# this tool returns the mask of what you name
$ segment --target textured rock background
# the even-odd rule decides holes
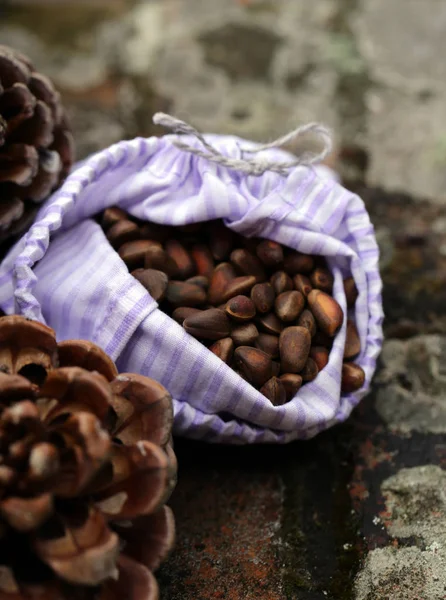
[[[446,3],[438,0],[76,0],[0,0],[0,42],[12,45],[31,55],[37,67],[51,76],[62,91],[73,121],[80,158],[125,137],[163,133],[151,121],[154,111],[169,111],[203,129],[267,141],[300,123],[319,119],[333,128],[339,145],[359,144],[369,151],[368,185],[356,185],[371,214],[381,249],[387,339],[373,391],[348,422],[310,441],[281,448],[224,448],[179,441],[176,448],[180,463],[179,485],[171,501],[179,523],[177,549],[159,574],[163,600],[440,600],[446,598],[446,401],[446,303],[446,61]]]
[[[62,90],[69,105],[77,133],[80,157],[124,137],[153,134],[151,115],[163,108],[191,121],[203,130],[233,133],[259,140],[269,140],[302,122],[320,120],[332,126],[340,143],[358,142],[369,149],[371,158],[369,182],[441,201],[445,199],[446,169],[446,136],[441,127],[446,121],[445,38],[446,4],[437,0],[321,0],[312,3],[294,0],[120,0],[85,2],[54,0],[23,0],[0,5],[0,40],[20,48],[32,55],[38,67],[50,74]]]

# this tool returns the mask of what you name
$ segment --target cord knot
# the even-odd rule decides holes
[[[164,113],[156,113],[153,117],[154,124],[160,125],[177,133],[191,135],[200,141],[204,149],[196,148],[178,139],[173,142],[176,147],[182,150],[204,158],[217,164],[233,169],[241,171],[249,175],[259,176],[268,171],[286,175],[290,169],[299,166],[308,166],[322,162],[330,153],[332,149],[332,140],[330,130],[322,124],[316,123],[311,123],[298,127],[287,134],[269,143],[259,145],[252,149],[241,148],[243,154],[254,154],[268,149],[279,148],[288,143],[309,133],[317,134],[324,144],[321,152],[312,152],[304,149],[301,154],[293,160],[287,161],[274,161],[263,158],[245,158],[241,159],[228,157],[222,154],[213,146],[207,140],[199,131],[186,122]]]

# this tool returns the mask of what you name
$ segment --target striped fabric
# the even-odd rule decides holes
[[[153,377],[167,387],[175,401],[175,433],[214,442],[245,443],[271,442],[282,443],[298,438],[308,438],[346,418],[368,389],[382,342],[382,324],[381,282],[378,270],[378,250],[372,226],[362,200],[332,180],[319,177],[315,169],[299,166],[285,177],[272,173],[247,177],[173,147],[172,136],[120,142],[83,162],[43,207],[30,231],[12,249],[0,268],[0,305],[8,313],[16,312],[48,324],[56,330],[58,339],[83,338],[95,342],[115,359],[121,371],[132,371]],[[227,226],[243,235],[269,238],[306,253],[326,255],[335,277],[334,296],[346,311],[342,279],[352,272],[359,291],[354,315],[361,338],[362,352],[358,361],[366,372],[366,385],[359,393],[340,395],[340,376],[345,335],[345,325],[336,337],[328,364],[313,382],[305,385],[290,403],[276,407],[161,311],[147,292],[128,272],[124,264],[108,243],[100,227],[92,217],[105,208],[116,204],[136,217],[170,225],[181,225],[223,217]],[[240,144],[246,147],[247,142],[234,137],[208,136],[221,153],[240,158]],[[289,158],[281,150],[267,150],[262,156],[278,160]],[[199,144],[195,139],[188,139],[189,144]]]

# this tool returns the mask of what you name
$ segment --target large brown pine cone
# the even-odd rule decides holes
[[[41,202],[56,188],[67,174],[73,162],[74,156],[74,146],[73,141],[59,95],[48,78],[35,71],[28,58],[8,47],[0,45],[0,241],[19,234],[29,227]]]
[[[176,460],[171,446],[172,400],[164,387],[149,378],[133,374],[118,375],[114,364],[100,348],[86,341],[56,342],[53,330],[41,324],[16,316],[0,318],[0,600],[154,600],[158,597],[157,584],[152,574],[171,547],[174,535],[174,522],[170,510],[164,505],[176,481]]]

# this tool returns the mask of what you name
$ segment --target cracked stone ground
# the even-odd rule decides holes
[[[266,141],[305,121],[320,120],[334,128],[339,146],[358,144],[369,149],[368,183],[353,182],[371,213],[381,250],[387,338],[373,390],[348,421],[308,442],[283,447],[230,448],[208,447],[182,440],[177,442],[181,479],[172,501],[178,523],[178,547],[159,574],[164,600],[328,600],[440,600],[446,597],[446,370],[446,207],[446,133],[441,129],[446,117],[446,5],[438,0],[322,0],[313,3],[294,0],[99,0],[91,2],[34,2],[0,3],[0,42],[12,45],[31,55],[37,67],[51,76],[62,92],[75,128],[79,159],[122,138],[163,133],[150,123],[154,111],[170,111],[203,129]]]

